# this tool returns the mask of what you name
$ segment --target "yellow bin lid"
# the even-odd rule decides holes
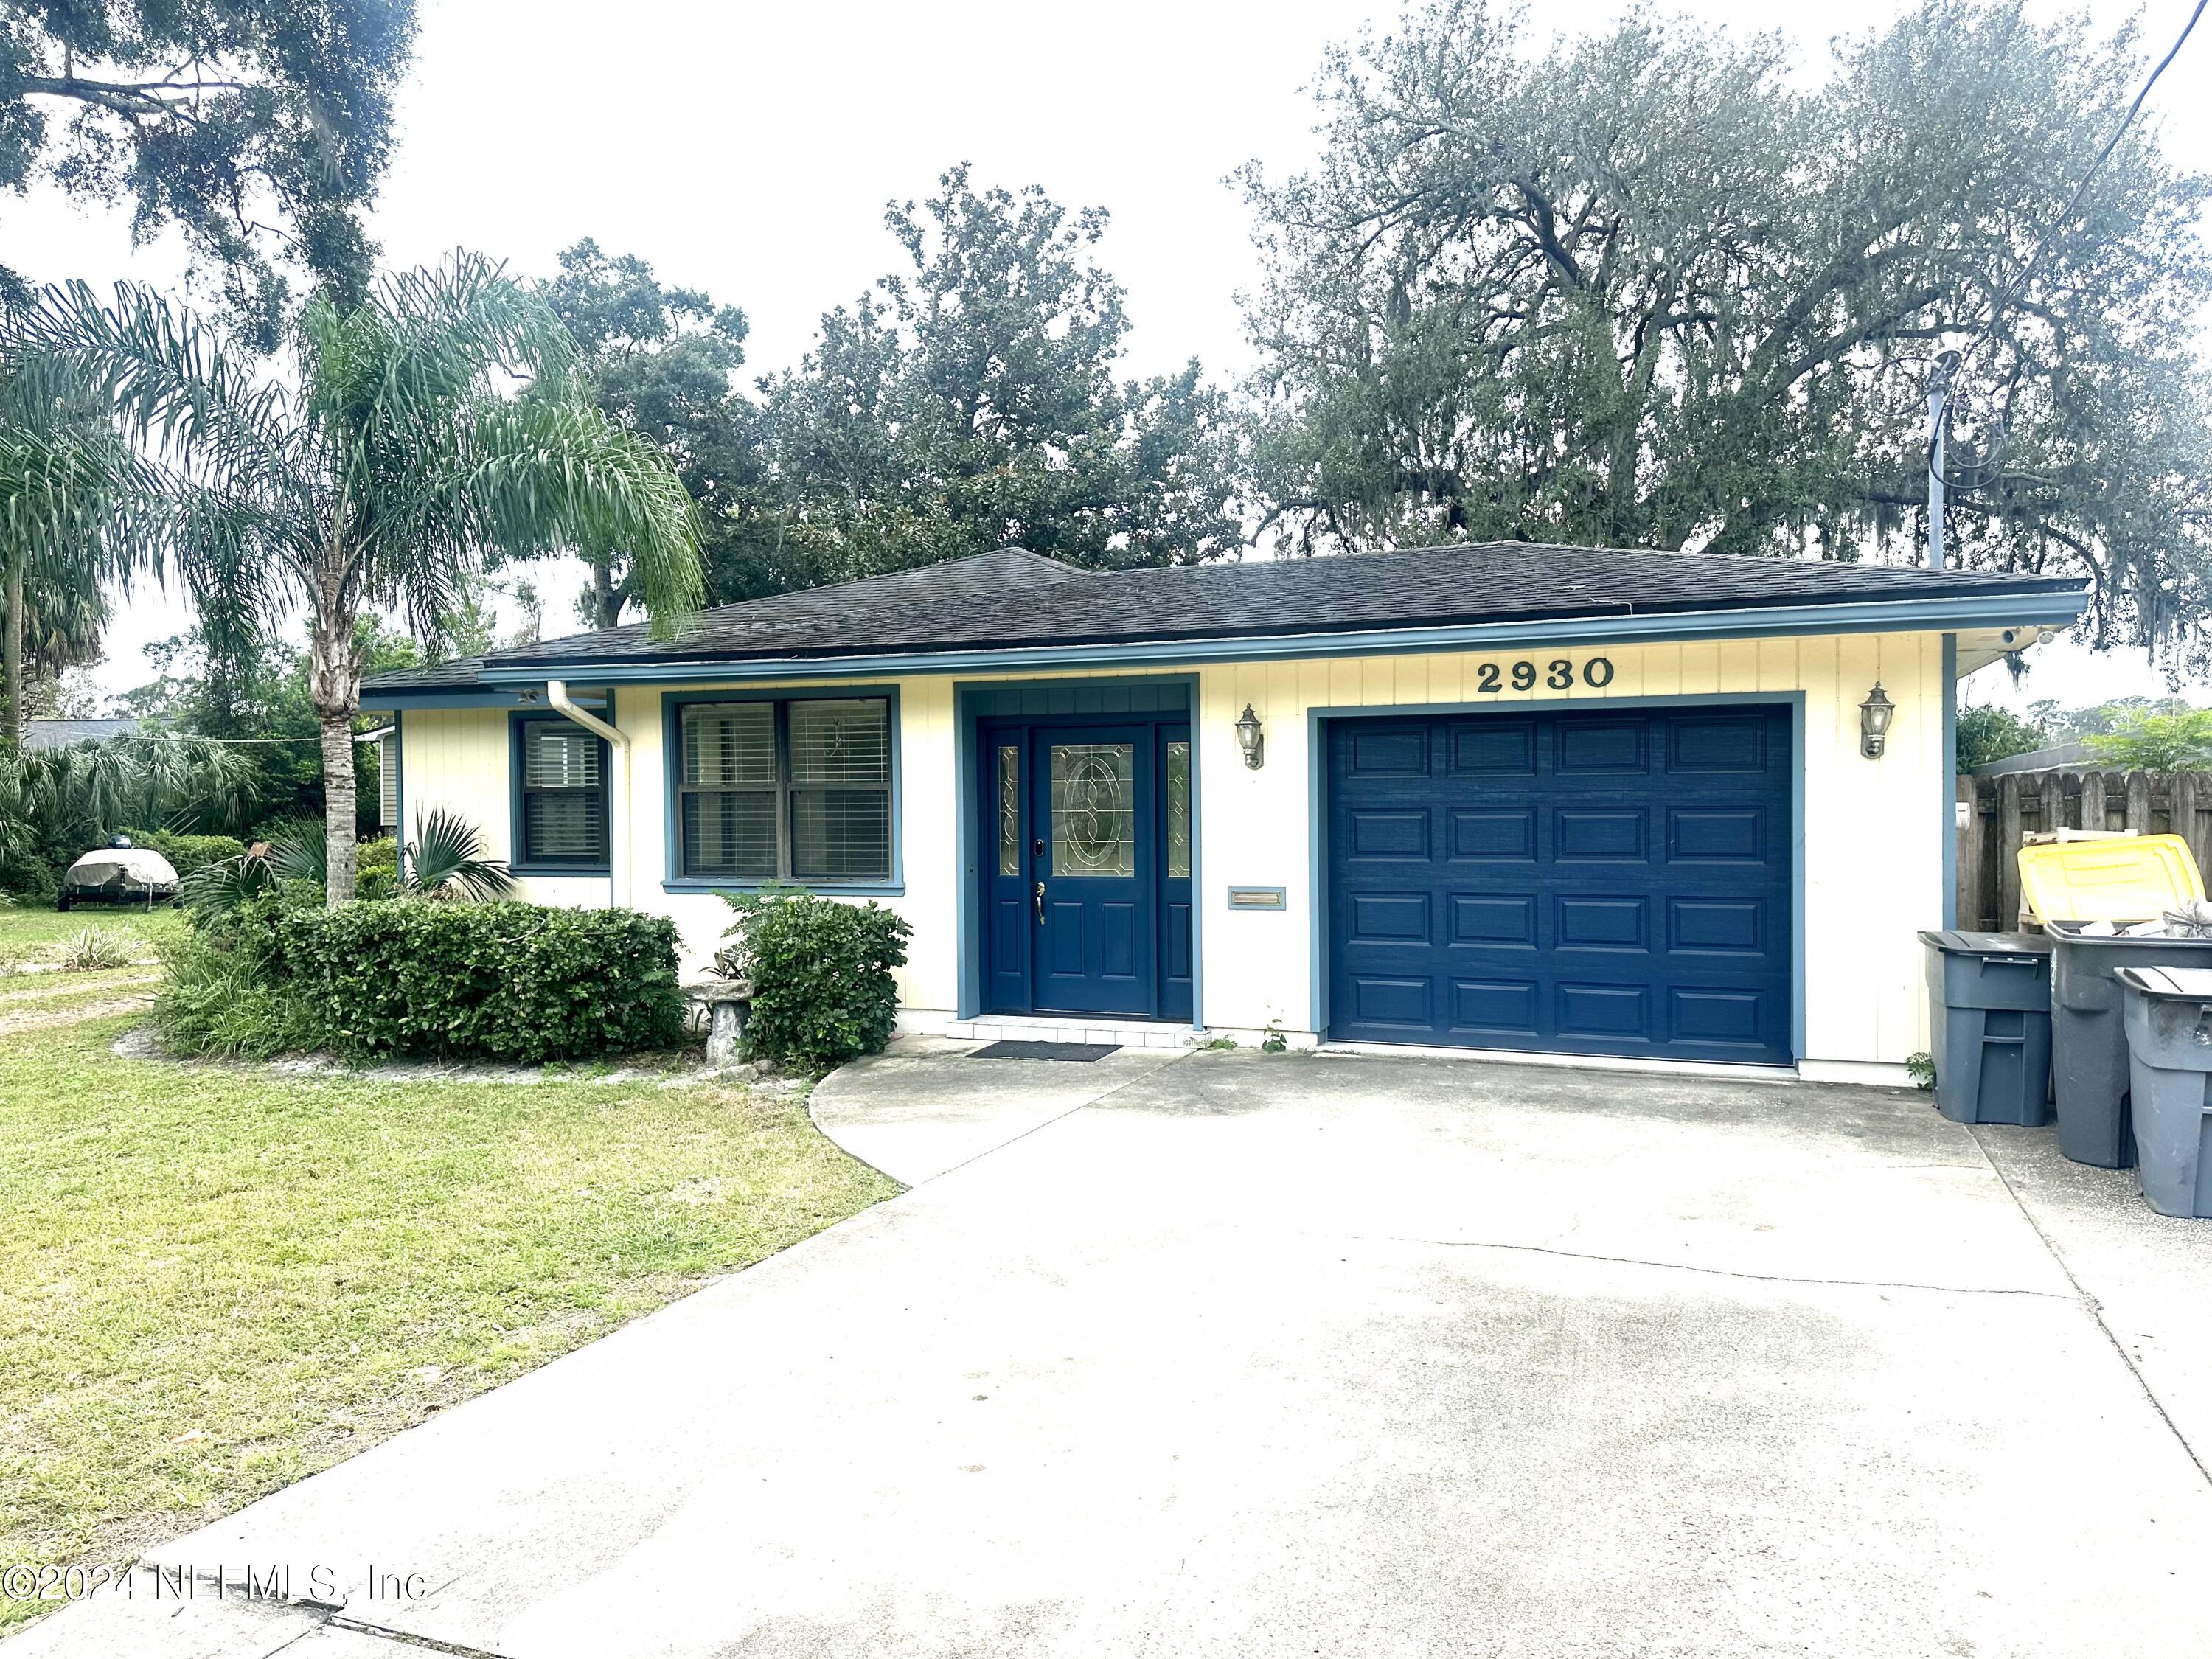
[[[2041,921],[2139,922],[2153,920],[2185,902],[2204,898],[2205,891],[2197,862],[2184,838],[2170,835],[2062,842],[2021,848],[2018,855],[2023,896],[2029,910]]]

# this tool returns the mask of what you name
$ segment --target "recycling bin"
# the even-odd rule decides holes
[[[2130,1078],[2120,988],[2113,975],[2122,967],[2212,968],[2212,939],[2084,933],[2097,923],[2050,921],[2045,928],[2053,945],[2051,978],[2052,1067],[2058,1141],[2062,1152],[2071,1160],[2106,1168],[2133,1168],[2137,1154],[2128,1109]]]
[[[2051,1042],[2050,974],[2051,945],[2046,938],[2029,934],[1947,931],[1923,933],[1939,1111],[1952,1121],[2038,1127],[2049,1120]]]
[[[2140,1183],[2145,1199],[2163,1215],[2200,1218],[2212,1216],[2212,969],[2122,968],[2115,975],[2124,999],[2124,1019],[2130,1054],[2133,1123],[2138,1147]]]

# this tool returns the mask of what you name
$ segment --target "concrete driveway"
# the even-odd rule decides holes
[[[1091,1065],[971,1060],[961,1044],[910,1042],[830,1079],[815,1098],[825,1129],[915,1187],[911,1192],[156,1554],[206,1573],[289,1566],[294,1594],[343,1602],[343,1612],[138,1600],[72,1607],[7,1650],[32,1655],[555,1656],[2189,1656],[2212,1650],[2212,1485],[2189,1441],[2212,1447],[2212,1224],[2159,1221],[2112,1176],[2063,1164],[2042,1132],[1964,1131],[1911,1094],[1379,1058],[1122,1054]]]

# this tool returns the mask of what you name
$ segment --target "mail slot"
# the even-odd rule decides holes
[[[1286,904],[1286,890],[1280,887],[1247,887],[1231,886],[1227,890],[1229,908],[1249,910],[1283,910]]]

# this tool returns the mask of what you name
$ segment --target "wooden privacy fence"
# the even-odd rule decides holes
[[[2005,930],[2015,925],[2021,905],[2016,854],[2026,837],[2061,829],[2179,834],[2185,839],[2202,873],[2212,848],[2212,772],[2157,773],[2087,769],[1957,777],[1955,800],[1972,805],[1957,830],[1957,917],[1962,928]]]

